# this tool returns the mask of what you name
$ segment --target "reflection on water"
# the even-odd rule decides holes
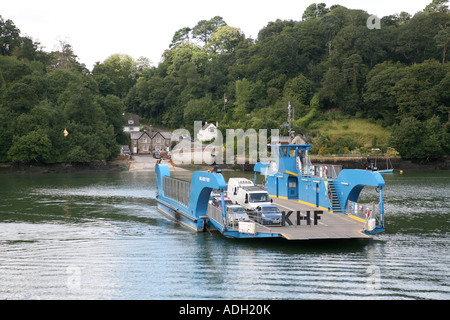
[[[450,175],[446,172],[417,172],[403,175],[385,176],[387,184],[385,191],[387,232],[372,240],[296,242],[257,240],[243,241],[226,239],[216,233],[194,233],[171,221],[157,211],[155,198],[154,173],[133,173],[54,175],[1,175],[2,185],[0,195],[0,299],[331,299],[450,299],[448,245],[450,194]],[[374,190],[364,190],[361,200],[369,202],[378,197]]]

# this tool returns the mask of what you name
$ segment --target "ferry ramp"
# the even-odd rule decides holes
[[[255,229],[256,233],[252,235],[248,234],[248,238],[261,238],[280,237],[289,240],[322,240],[327,239],[331,240],[344,239],[367,239],[371,237],[362,232],[365,223],[362,219],[358,220],[350,217],[342,213],[334,213],[327,211],[292,200],[274,199],[273,203],[285,214],[284,225],[265,225],[255,222]],[[221,210],[209,204],[207,212],[207,218],[214,221],[222,228],[224,220]],[[239,228],[238,223],[226,223],[230,231],[238,232]]]
[[[342,213],[333,213],[327,210],[322,210],[316,207],[312,206],[293,200],[274,198],[273,202],[282,212],[284,211],[286,215],[292,211],[289,220],[292,225],[285,221],[285,226],[277,227],[276,226],[270,227],[271,232],[279,233],[285,238],[289,240],[303,240],[326,239],[367,239],[371,237],[363,233],[364,221],[360,219],[356,219]],[[322,212],[321,214],[317,213],[316,216],[321,218],[316,220],[316,225],[314,222],[314,211]],[[267,229],[267,227],[258,225],[258,228],[263,228]],[[307,213],[309,211],[309,223],[308,225]],[[298,210],[300,213],[300,220],[298,220]]]

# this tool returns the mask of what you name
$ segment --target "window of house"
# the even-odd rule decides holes
[[[156,140],[157,143],[161,143],[161,139],[159,136]]]
[[[132,125],[133,123],[134,125],[134,120],[128,120],[128,124]]]

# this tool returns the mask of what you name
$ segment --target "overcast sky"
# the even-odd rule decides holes
[[[201,20],[208,20],[217,15],[221,16],[228,25],[240,28],[247,37],[256,38],[259,31],[269,22],[278,19],[299,21],[304,11],[315,0],[228,0],[224,1],[204,0],[161,0],[157,1],[131,0],[122,1],[114,0],[81,0],[75,1],[53,0],[16,0],[12,1],[2,0],[0,7],[0,14],[5,20],[10,18],[21,31],[22,35],[27,35],[44,46],[44,50],[48,52],[55,50],[59,39],[66,40],[73,48],[81,63],[85,63],[87,68],[91,70],[96,61],[102,62],[109,56],[116,53],[127,54],[136,59],[142,56],[149,58],[153,64],[157,65],[164,50],[168,48],[175,32],[184,27],[193,27]],[[368,1],[346,0],[332,1],[322,0],[328,7],[334,4],[339,4],[351,9],[361,9],[380,17],[405,11],[413,15],[424,8],[431,0],[376,0]]]

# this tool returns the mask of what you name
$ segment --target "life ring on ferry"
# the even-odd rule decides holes
[[[365,212],[366,217],[368,218],[369,217],[371,212],[370,213],[370,209],[366,209]]]

